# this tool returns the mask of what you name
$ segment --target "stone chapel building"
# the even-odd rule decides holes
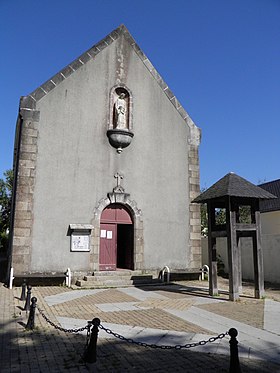
[[[199,206],[190,203],[199,193],[199,172],[198,149],[200,142],[200,132],[174,95],[129,33],[125,26],[122,25],[30,94],[21,98],[16,129],[14,160],[15,182],[13,201],[10,262],[15,277],[30,274],[48,275],[63,272],[69,267],[76,276],[97,271],[124,269],[151,271],[158,271],[166,265],[172,270],[197,270],[201,265],[200,226]]]

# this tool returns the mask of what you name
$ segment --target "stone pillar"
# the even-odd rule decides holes
[[[39,112],[35,110],[35,103],[30,97],[24,97],[21,101],[18,124],[17,122],[17,137],[15,146],[14,167],[15,177],[13,203],[13,219],[12,242],[12,260],[11,265],[14,269],[15,276],[25,273],[30,271],[33,217],[33,199],[35,180],[37,153],[38,124],[39,120]]]
[[[200,208],[200,204],[192,204],[191,201],[199,195],[200,191],[200,182],[199,165],[198,144],[189,144],[188,161],[189,187],[190,202],[189,205],[189,215],[190,237],[189,241],[190,253],[189,258],[191,259],[187,266],[191,269],[197,269],[201,268],[202,263],[201,262],[202,258],[201,251],[201,223]]]

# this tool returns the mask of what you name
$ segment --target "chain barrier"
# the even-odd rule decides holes
[[[184,345],[161,345],[151,344],[134,340],[130,338],[127,338],[119,334],[114,332],[110,329],[105,327],[100,323],[99,328],[105,331],[107,334],[112,335],[116,338],[132,344],[135,344],[143,347],[147,347],[161,349],[177,349],[175,350],[186,349],[201,346],[214,342],[219,339],[223,339],[224,337],[228,335],[228,332],[222,333],[215,337],[211,337],[207,340],[202,340],[198,342],[192,343],[188,343]],[[90,320],[87,325],[83,327],[75,329],[66,329],[59,326],[52,322],[44,313],[39,307],[37,307],[38,311],[47,322],[57,330],[62,331],[66,333],[77,333],[83,331],[87,329],[86,347],[88,345],[90,336],[90,330],[92,323]]]
[[[47,322],[56,329],[68,333],[76,333],[87,330],[86,343],[83,356],[81,356],[81,362],[88,364],[92,364],[96,363],[97,353],[96,354],[97,346],[98,330],[102,330],[108,334],[113,336],[118,339],[132,344],[148,348],[167,350],[176,350],[187,349],[208,344],[224,338],[229,335],[231,337],[230,344],[230,372],[241,373],[238,355],[238,341],[235,339],[238,334],[236,329],[232,328],[227,332],[218,335],[214,337],[211,337],[207,340],[202,340],[198,342],[188,343],[181,345],[180,344],[174,345],[158,345],[134,340],[131,338],[127,338],[100,324],[100,319],[95,318],[91,321],[88,321],[87,325],[83,327],[74,329],[75,328],[69,329],[63,328],[57,325],[50,320],[39,307],[37,307],[38,311]],[[34,311],[35,313],[35,306]]]
[[[118,339],[129,343],[144,347],[152,348],[157,349],[173,349],[177,350],[193,348],[194,347],[206,345],[206,344],[216,342],[214,341],[220,340],[230,334],[228,332],[222,333],[215,337],[211,337],[207,340],[202,340],[198,342],[188,343],[184,345],[161,345],[146,343],[147,342],[136,341],[130,338],[127,338],[115,332],[110,329],[105,327],[100,323],[99,328],[108,334],[113,336]],[[56,329],[63,332],[68,333],[76,333],[81,332],[87,329],[86,343],[86,347],[88,346],[90,338],[90,330],[92,326],[92,321],[88,321],[87,325],[83,327],[74,329],[69,329],[63,328],[57,325],[50,320],[39,307],[37,307],[38,311],[47,322]]]
[[[224,338],[229,335],[230,337],[230,372],[237,373],[241,373],[238,354],[238,342],[236,338],[239,332],[235,328],[231,328],[228,332],[222,333],[214,337],[211,337],[207,340],[202,340],[198,342],[188,343],[181,345],[180,344],[174,345],[158,345],[134,340],[131,338],[127,338],[100,324],[100,319],[96,318],[88,322],[86,326],[79,328],[73,328],[67,329],[60,326],[51,321],[39,307],[37,307],[38,312],[42,315],[46,322],[56,329],[66,333],[78,333],[87,330],[85,349],[80,361],[86,364],[92,364],[96,363],[96,359],[97,341],[99,329],[100,329],[120,340],[136,345],[148,348],[167,350],[176,350],[187,349],[208,344]],[[31,299],[32,303],[31,310],[29,303],[30,314],[26,328],[30,330],[34,330],[34,325],[35,313],[37,298],[34,297]],[[29,289],[29,298],[31,295],[31,286]],[[23,293],[21,298],[24,298]]]
[[[194,347],[206,345],[207,343],[211,343],[214,342],[219,339],[223,339],[224,337],[228,335],[228,332],[219,334],[219,335],[215,337],[211,337],[207,340],[202,340],[198,342],[192,343],[188,343],[184,345],[178,345],[178,344],[173,346],[171,345],[160,345],[145,343],[146,342],[135,341],[131,338],[127,338],[119,334],[114,332],[110,329],[109,328],[105,328],[101,323],[99,326],[100,329],[104,330],[107,334],[112,335],[117,338],[124,341],[129,343],[138,345],[143,347],[147,347],[157,349],[173,349],[178,350],[192,348]]]
[[[56,329],[60,331],[62,331],[66,333],[76,333],[81,332],[87,329],[87,336],[89,336],[89,330],[91,326],[90,322],[89,324],[85,326],[80,328],[73,329],[75,328],[69,329],[63,328],[57,325],[49,319],[39,307],[37,307],[37,308],[39,312],[42,316],[47,322],[48,323]],[[88,340],[88,337],[87,338]]]

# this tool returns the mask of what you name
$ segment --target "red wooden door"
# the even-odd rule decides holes
[[[117,224],[107,224],[101,223],[100,228],[100,247],[99,270],[116,270],[117,254]]]
[[[124,206],[119,204],[113,204],[105,208],[101,214],[100,231],[100,245],[99,264],[99,268],[101,271],[110,270],[116,270],[117,266],[119,268],[133,269],[133,222],[130,214]]]

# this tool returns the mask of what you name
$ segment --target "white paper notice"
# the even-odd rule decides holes
[[[101,236],[99,237],[103,238],[106,238],[106,230],[101,230]]]
[[[112,231],[107,231],[107,239],[112,239]]]
[[[89,251],[89,236],[87,235],[75,235],[73,234],[71,238],[71,251]]]

